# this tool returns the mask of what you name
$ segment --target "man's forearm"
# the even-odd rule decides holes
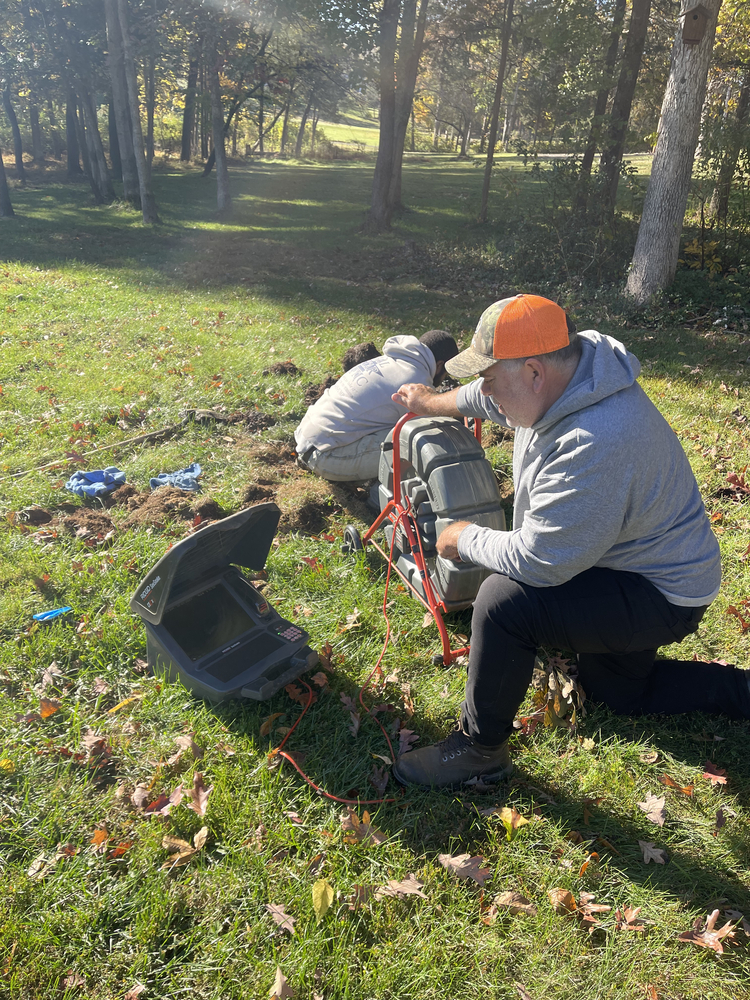
[[[459,418],[462,416],[457,407],[456,400],[459,390],[455,389],[444,393],[438,393],[432,388],[418,384],[405,384],[393,397],[394,401],[398,402],[412,412],[424,416],[446,416]]]

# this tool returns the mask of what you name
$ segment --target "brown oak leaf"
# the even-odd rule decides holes
[[[372,773],[369,778],[370,782],[377,791],[378,795],[383,796],[389,781],[389,773],[385,767],[378,767],[377,765],[373,765]]]
[[[193,776],[193,788],[186,794],[186,798],[189,798],[188,807],[201,817],[205,816],[209,796],[214,786],[206,787],[203,780],[203,774],[200,772],[195,772]]]
[[[693,784],[682,786],[667,774],[665,773],[659,777],[658,781],[667,787],[672,788],[681,792],[687,796],[693,796],[694,786]]]
[[[726,770],[718,767],[709,761],[706,761],[702,777],[710,781],[712,786],[719,785],[723,785],[727,783],[727,774]]]
[[[733,924],[732,920],[728,920],[720,929],[714,929],[720,911],[715,908],[706,918],[705,926],[702,926],[702,919],[697,917],[692,929],[679,935],[677,940],[692,943],[697,946],[711,949],[723,955],[722,939],[734,937]]]
[[[646,864],[652,861],[657,864],[664,864],[668,861],[669,857],[666,851],[657,847],[653,843],[640,840],[638,842],[643,855],[643,859]]]
[[[361,819],[350,807],[341,818],[341,827],[345,833],[344,842],[348,844],[361,843],[365,845],[372,844],[378,846],[382,844],[389,838],[377,829],[372,822],[368,811],[364,811]]]
[[[507,910],[512,916],[521,913],[532,916],[537,915],[537,907],[529,900],[519,892],[512,890],[507,890],[497,895],[494,899],[494,905],[501,909]]]
[[[575,897],[571,891],[560,888],[549,890],[547,894],[551,904],[556,913],[563,915],[570,914],[576,912],[577,908]]]
[[[442,866],[462,880],[471,879],[481,886],[491,874],[491,868],[482,868],[481,863],[485,860],[483,855],[473,856],[466,853],[456,856],[441,853],[438,857],[438,861]]]
[[[402,898],[407,895],[415,895],[425,899],[428,897],[421,891],[424,883],[416,879],[414,874],[410,873],[406,879],[400,881],[394,880],[389,880],[385,886],[376,889],[375,896],[376,900],[386,897]]]
[[[295,933],[294,925],[297,919],[286,913],[283,905],[273,904],[265,904],[265,908],[270,914],[275,923],[284,931],[291,935]]]
[[[270,991],[270,1000],[292,1000],[295,995],[281,969],[277,967],[275,978]]]
[[[641,909],[640,907],[634,909],[629,907],[623,907],[622,911],[618,908],[615,913],[615,925],[618,930],[630,930],[642,932],[646,929],[646,926],[638,916]]]
[[[642,810],[650,821],[662,827],[666,819],[665,796],[658,797],[649,792],[646,796],[644,802],[637,803],[638,808]]]

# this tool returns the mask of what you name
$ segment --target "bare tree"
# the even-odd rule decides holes
[[[104,0],[107,34],[108,62],[112,86],[113,102],[117,136],[120,154],[124,199],[140,206],[140,198],[138,173],[133,141],[133,127],[128,96],[128,87],[125,69],[125,61],[117,0]]]
[[[10,126],[13,140],[16,175],[18,180],[24,185],[26,182],[26,174],[23,161],[23,147],[21,134],[11,96],[10,83],[7,79],[2,95],[3,107]]]
[[[704,36],[696,45],[684,42],[682,18],[692,8],[693,0],[682,0],[682,8],[672,52],[670,71],[663,101],[657,141],[636,244],[625,291],[637,304],[643,304],[656,292],[667,287],[674,280],[695,152],[700,129],[701,116],[721,0],[703,0],[702,8],[708,13]]]
[[[477,222],[486,223],[487,219],[490,183],[494,161],[494,155],[497,136],[499,117],[508,52],[511,34],[514,0],[505,0],[505,15],[502,32],[501,53],[495,92],[491,112],[487,151],[482,190],[480,209]]]
[[[210,46],[207,70],[211,107],[211,115],[213,150],[215,157],[217,181],[217,208],[220,213],[228,213],[231,208],[231,199],[225,141],[226,135],[224,125],[224,119],[221,102],[221,91],[219,73],[223,61],[219,55],[216,42]]]
[[[600,142],[611,85],[611,77],[615,67],[626,7],[626,0],[616,0],[609,42],[603,65],[603,84],[598,91],[587,144],[582,158],[577,185],[575,207],[578,212],[585,213],[587,205],[591,171],[595,155]]]
[[[7,180],[2,154],[2,150],[0,150],[0,217],[11,217],[15,215],[11,202]]]
[[[132,140],[139,182],[142,215],[144,223],[149,224],[157,223],[159,219],[155,200],[152,192],[149,165],[146,157],[140,116],[137,79],[128,22],[127,0],[117,0],[123,52],[132,130]]]
[[[194,42],[190,51],[183,117],[181,143],[181,161],[188,162],[192,156],[192,139],[195,123],[195,109],[199,62],[195,51],[197,47]]]
[[[734,127],[724,152],[719,170],[716,184],[710,205],[710,214],[722,220],[726,218],[728,212],[732,181],[734,176],[742,144],[743,133],[750,120],[750,66],[746,66],[744,70],[737,103]]]
[[[599,168],[602,181],[602,216],[609,217],[614,213],[620,170],[631,109],[637,80],[640,69],[650,18],[651,0],[633,0],[619,77],[613,101]]]

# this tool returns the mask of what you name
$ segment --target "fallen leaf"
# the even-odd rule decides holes
[[[108,860],[116,860],[122,857],[132,846],[132,842],[123,842],[108,852],[107,857]]]
[[[313,675],[311,679],[316,685],[322,689],[326,687],[328,683],[328,676],[322,671],[320,671]]]
[[[383,796],[389,781],[389,774],[386,768],[373,765],[373,769],[369,779],[379,796]]]
[[[370,885],[355,885],[352,887],[353,891],[349,898],[348,909],[354,911],[369,900],[373,896],[375,891],[375,887]]]
[[[642,810],[650,821],[662,827],[666,819],[665,796],[658,797],[649,792],[646,797],[645,801],[637,803],[638,808]]]
[[[581,892],[579,899],[579,903],[577,915],[582,925],[588,928],[589,934],[592,934],[601,925],[596,915],[611,911],[611,906],[604,904],[598,904],[594,902],[595,897],[593,893]]]
[[[355,606],[354,612],[346,616],[346,620],[347,624],[341,627],[338,631],[342,633],[358,627],[361,623],[359,620],[360,611]]]
[[[514,837],[517,831],[520,827],[529,823],[529,820],[523,817],[515,808],[502,807],[497,813],[506,830],[506,839],[510,842]]]
[[[641,932],[647,928],[638,915],[641,909],[640,907],[634,909],[625,906],[622,911],[618,908],[615,913],[615,925],[618,930],[631,930]]]
[[[42,719],[46,719],[56,713],[61,708],[61,704],[58,700],[41,698],[40,701],[39,713]]]
[[[66,989],[77,988],[85,985],[85,979],[80,973],[70,970],[63,980],[63,984]]]
[[[723,954],[722,940],[726,937],[733,937],[734,933],[731,919],[716,931],[715,926],[720,911],[716,908],[707,917],[705,925],[703,927],[701,918],[697,918],[692,929],[679,935],[677,940],[692,943],[698,946],[712,949],[719,954]]]
[[[482,868],[481,864],[484,860],[484,855],[472,856],[467,853],[456,856],[451,856],[447,854],[438,855],[438,861],[442,866],[462,880],[471,879],[481,886],[491,874],[491,868]]]
[[[304,692],[295,684],[291,683],[286,685],[284,689],[292,700],[304,707],[314,704],[317,700],[317,696],[311,690]]]
[[[412,748],[412,744],[419,740],[419,736],[413,731],[407,728],[403,728],[398,731],[399,743],[398,754],[401,755],[407,752]]]
[[[144,816],[148,817],[153,816],[167,817],[173,807],[177,806],[181,803],[185,793],[181,783],[168,797],[162,793],[153,801],[144,807]]]
[[[653,843],[640,840],[638,842],[643,855],[643,861],[647,864],[652,861],[657,864],[664,864],[669,860],[669,856],[665,850],[656,847]]]
[[[300,560],[310,567],[316,572],[319,572],[323,568],[323,564],[315,557],[307,557],[303,556]]]
[[[280,712],[275,712],[265,719],[260,728],[260,735],[263,737],[268,736],[272,729],[275,721],[283,716],[286,713]]]
[[[702,777],[710,781],[712,786],[726,784],[727,780],[727,771],[718,767],[709,761],[706,761],[705,768]]]
[[[402,898],[407,895],[415,895],[424,899],[428,898],[422,891],[424,883],[416,879],[414,874],[410,873],[407,878],[401,881],[389,880],[385,886],[376,889],[375,894],[375,898],[379,900],[386,897]]]
[[[407,682],[400,685],[405,714],[407,718],[411,718],[414,714],[415,709],[413,699],[411,693],[411,686]]]
[[[291,1000],[295,995],[281,969],[277,967],[275,978],[270,993],[270,1000]]]
[[[551,904],[556,913],[563,915],[573,913],[577,910],[577,906],[574,895],[571,891],[559,888],[549,890],[547,894]]]
[[[189,733],[175,738],[175,743],[180,747],[182,751],[191,751],[195,759],[198,760],[203,757],[205,750],[197,744],[195,742],[193,738],[195,734],[193,733]]]
[[[518,993],[521,1000],[532,1000],[531,996],[525,988],[521,984],[515,983],[514,986]]]
[[[108,710],[107,714],[112,715],[144,698],[143,693],[135,693]]]
[[[319,651],[319,658],[321,665],[324,669],[331,669],[333,650],[331,644],[327,641]]]
[[[435,618],[431,612],[426,612],[423,618],[422,625],[422,629],[426,628],[435,623]]]
[[[265,904],[265,908],[270,914],[275,923],[284,931],[292,935],[295,933],[294,925],[297,919],[285,912],[283,905],[273,904]]]
[[[724,810],[721,807],[716,814],[714,831],[713,829],[712,834],[715,838],[720,830],[726,823],[726,818]]]
[[[326,860],[326,855],[323,853],[319,853],[308,862],[307,870],[310,875],[317,875],[322,869]]]
[[[106,829],[96,829],[90,841],[91,844],[95,853],[104,854],[106,850],[106,846],[109,836],[109,835]]]
[[[206,787],[203,780],[203,774],[200,772],[195,772],[193,776],[193,789],[185,795],[191,800],[188,803],[188,808],[192,809],[198,816],[203,817],[206,813],[208,798],[214,786]]]
[[[646,751],[641,754],[639,759],[644,763],[656,763],[659,759],[660,755],[659,752],[655,750]]]
[[[147,989],[145,984],[138,983],[128,991],[123,998],[123,1000],[135,1000]]]
[[[334,898],[334,891],[332,886],[324,878],[315,882],[312,888],[312,897],[313,907],[317,922],[321,921],[332,905]]]
[[[693,796],[694,786],[693,784],[682,786],[667,774],[665,773],[659,777],[658,781],[667,787],[675,789],[688,796]]]
[[[345,833],[344,842],[348,844],[354,844],[358,842],[366,845],[373,844],[378,846],[384,843],[388,838],[372,824],[369,812],[365,811],[360,819],[350,807],[342,816],[341,827]]]
[[[520,893],[513,890],[507,890],[496,896],[493,903],[498,907],[507,910],[512,916],[521,913],[532,916],[537,915],[537,907],[529,900]]]
[[[599,856],[597,852],[591,852],[586,860],[582,864],[578,874],[579,878],[583,876],[588,868],[592,861],[599,861]]]

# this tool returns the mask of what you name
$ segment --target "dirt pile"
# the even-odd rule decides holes
[[[246,489],[242,499],[243,506],[253,505],[273,499],[275,492],[275,484],[271,481],[263,479],[259,479],[254,483],[250,484]]]
[[[304,387],[304,402],[307,407],[311,406],[322,396],[325,391],[333,386],[337,382],[337,378],[331,375],[327,375],[323,382],[316,384],[310,384]]]
[[[272,365],[268,368],[263,370],[262,374],[265,375],[288,376],[296,376],[300,373],[298,367],[290,360],[287,361],[279,362]]]
[[[202,521],[218,520],[225,516],[223,509],[211,498],[185,492],[170,486],[164,486],[152,492],[144,492],[133,495],[127,500],[127,507],[131,512],[122,524],[123,529],[145,525],[162,526],[165,520],[174,519],[192,520],[199,515]]]
[[[104,537],[110,532],[115,530],[115,525],[111,519],[103,510],[91,508],[85,506],[61,518],[60,523],[67,533],[81,537]]]
[[[227,422],[233,425],[241,425],[252,431],[258,431],[265,430],[273,426],[277,423],[277,419],[270,415],[254,409],[251,409],[246,411],[233,414],[230,416]]]

